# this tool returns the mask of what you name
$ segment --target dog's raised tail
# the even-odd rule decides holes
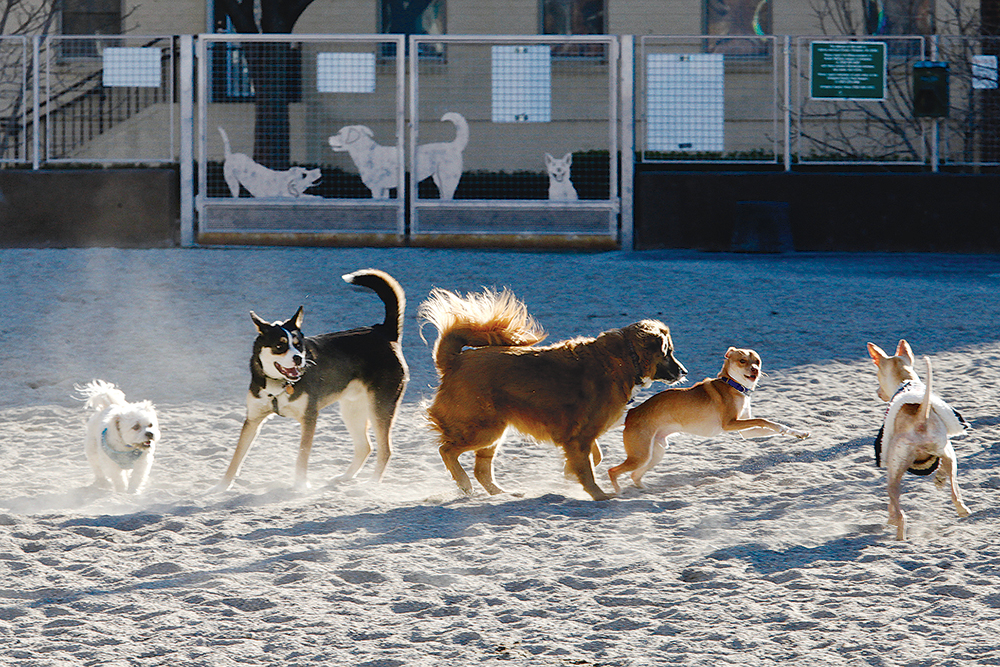
[[[74,388],[85,402],[85,407],[96,412],[103,410],[113,405],[126,404],[125,394],[113,384],[105,381],[96,379],[84,385],[75,385]]]
[[[926,368],[925,394],[922,400],[918,411],[919,423],[925,425],[929,418],[932,402],[932,368],[930,358],[925,356]]]
[[[218,130],[222,138],[224,145],[224,154],[228,157],[231,153],[231,148],[227,133],[225,131],[221,126],[218,126]]]
[[[506,289],[499,292],[489,289],[463,297],[453,292],[435,287],[425,302],[421,304],[417,314],[419,318],[434,325],[439,334],[433,350],[433,358],[440,375],[446,374],[464,347],[509,346],[531,346],[543,340],[546,335],[541,326],[528,314],[526,306]]]
[[[456,112],[447,112],[441,118],[442,121],[452,122],[456,127],[456,137],[452,143],[457,147],[459,151],[464,150],[467,145],[469,138],[469,128],[466,119],[460,114]]]
[[[351,284],[368,288],[375,292],[383,302],[385,306],[385,319],[382,325],[389,340],[399,341],[401,337],[406,304],[405,293],[400,284],[386,272],[375,269],[364,269],[342,276],[343,280]]]

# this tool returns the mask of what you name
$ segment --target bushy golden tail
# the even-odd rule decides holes
[[[526,306],[506,289],[499,292],[489,289],[463,297],[453,292],[435,287],[427,300],[420,305],[418,315],[421,319],[434,325],[438,331],[438,337],[433,350],[433,358],[439,373],[444,376],[464,347],[507,346],[531,346],[543,340],[546,334],[538,323],[528,314]]]

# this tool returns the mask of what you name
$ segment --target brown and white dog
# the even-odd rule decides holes
[[[579,338],[545,346],[535,346],[546,336],[521,302],[508,292],[486,291],[462,297],[448,290],[434,289],[419,310],[420,317],[436,326],[439,334],[432,353],[441,381],[427,415],[440,436],[440,455],[462,492],[472,493],[472,483],[458,460],[464,452],[475,452],[474,476],[491,495],[504,492],[493,480],[492,462],[500,440],[508,425],[535,439],[553,442],[565,451],[567,475],[573,474],[596,501],[611,498],[596,484],[593,467],[602,459],[596,438],[618,422],[634,390],[655,380],[678,382],[687,371],[674,357],[669,327],[658,321],[644,320],[623,328],[607,331],[595,338]]]
[[[787,433],[800,438],[808,437],[808,432],[793,429],[773,421],[752,417],[750,393],[755,389],[761,373],[761,359],[754,350],[730,347],[725,355],[725,361],[718,377],[706,379],[688,388],[672,388],[659,393],[627,413],[623,435],[626,461],[609,469],[609,475],[616,492],[621,490],[617,479],[622,473],[630,472],[634,484],[642,488],[641,477],[662,459],[667,448],[669,436],[680,432],[709,437],[725,432],[738,432],[745,437],[770,436]]]
[[[889,404],[883,426],[876,443],[876,462],[879,466],[884,459],[888,480],[889,510],[888,523],[897,527],[897,540],[906,540],[906,519],[899,502],[901,482],[906,471],[924,476],[936,470],[935,483],[940,488],[948,481],[952,501],[960,517],[967,517],[971,510],[963,503],[956,479],[957,472],[956,455],[948,437],[960,433],[968,426],[959,414],[932,392],[932,372],[930,359],[926,357],[926,385],[922,384],[913,367],[915,358],[907,340],[899,340],[895,356],[890,356],[872,342],[867,343],[868,352],[877,367],[878,388],[876,396]]]

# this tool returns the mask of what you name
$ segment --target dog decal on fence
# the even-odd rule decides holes
[[[399,164],[397,148],[393,146],[383,146],[375,142],[373,131],[365,125],[350,125],[342,128],[327,141],[334,152],[347,152],[358,169],[361,180],[371,192],[374,199],[388,199],[392,188],[397,188],[399,181]],[[452,200],[461,178],[463,167],[463,152],[469,140],[469,126],[461,114],[453,112],[443,114],[441,120],[455,124],[456,136],[453,141],[431,143],[418,146],[416,150],[416,177],[418,182],[432,177],[442,200]]]
[[[253,197],[310,198],[317,196],[305,194],[305,190],[315,185],[321,178],[320,168],[308,169],[298,166],[282,171],[273,170],[257,163],[244,153],[233,153],[226,133],[220,126],[218,130],[224,143],[224,156],[223,174],[233,198],[239,198],[241,184]]]

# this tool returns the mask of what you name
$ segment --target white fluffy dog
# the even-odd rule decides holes
[[[153,464],[155,447],[160,435],[155,407],[148,401],[133,403],[128,402],[123,392],[114,385],[102,380],[94,380],[86,385],[75,387],[86,402],[84,407],[95,412],[88,420],[85,444],[85,452],[95,474],[94,485],[103,488],[112,487],[119,492],[137,493],[144,483]]]

